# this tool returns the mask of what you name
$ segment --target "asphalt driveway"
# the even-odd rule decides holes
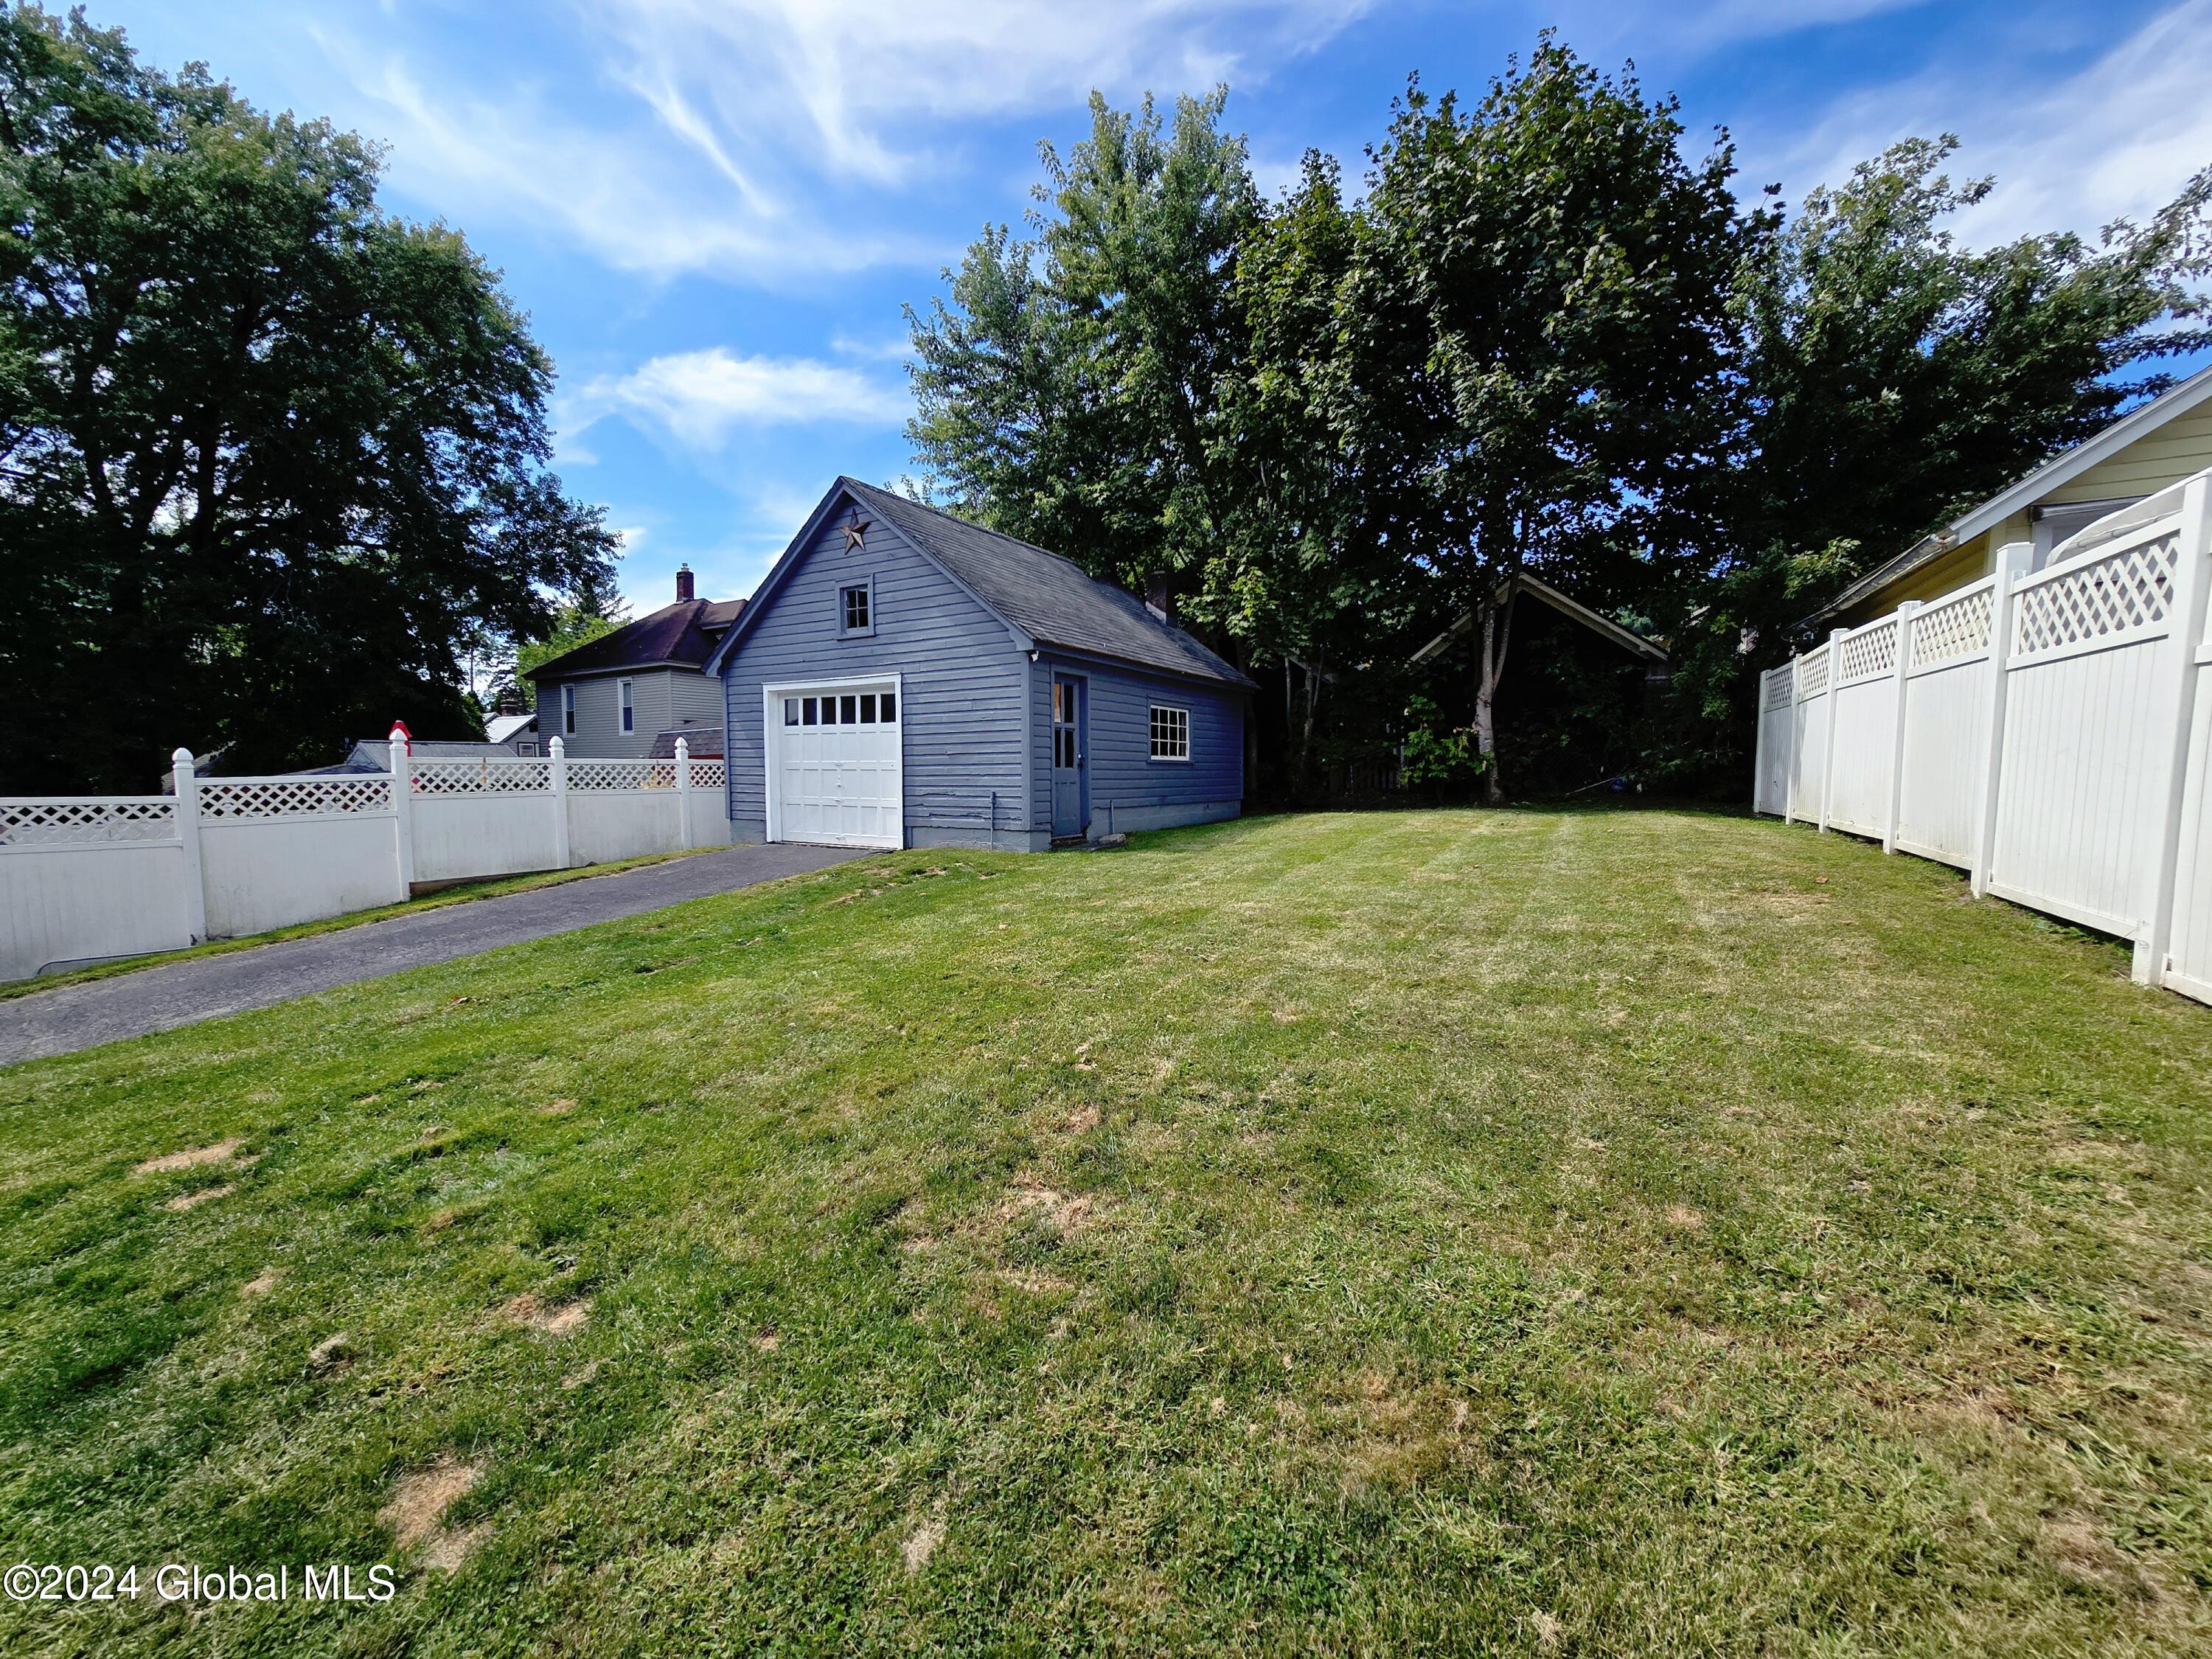
[[[737,847],[529,891],[470,902],[250,950],[188,960],[0,1002],[0,1065],[64,1054],[277,1002],[821,868],[867,855],[854,849],[777,844]]]

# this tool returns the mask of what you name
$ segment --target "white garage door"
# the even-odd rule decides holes
[[[768,835],[774,841],[896,848],[903,847],[901,683],[893,679],[767,687]]]

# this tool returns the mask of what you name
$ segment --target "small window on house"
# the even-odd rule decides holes
[[[1150,756],[1152,760],[1186,761],[1189,760],[1189,714],[1187,708],[1154,705],[1149,710]]]
[[[573,685],[563,685],[561,690],[562,731],[565,735],[574,735],[576,729],[575,689]]]
[[[875,694],[863,694],[859,697],[860,706],[859,716],[860,723],[875,723],[877,720],[877,698]]]
[[[838,724],[838,699],[834,696],[822,698],[822,723],[826,726]]]
[[[844,586],[841,591],[843,632],[847,634],[865,634],[872,631],[872,612],[870,588],[866,583]]]
[[[818,708],[817,698],[807,697],[803,700],[803,724],[806,726],[815,726],[818,720]]]
[[[623,733],[633,732],[635,720],[634,696],[634,683],[627,678],[619,682],[620,729]]]
[[[848,694],[842,697],[841,723],[848,724],[857,723],[857,696]]]
[[[800,714],[800,699],[787,696],[784,701],[784,724],[787,726],[794,726],[799,724]]]
[[[880,720],[885,723],[894,722],[896,716],[896,698],[895,694],[886,693],[881,695],[879,702]]]

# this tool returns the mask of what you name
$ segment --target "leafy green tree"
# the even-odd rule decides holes
[[[325,758],[344,738],[403,718],[426,732],[473,724],[456,656],[480,630],[526,638],[548,626],[553,594],[603,579],[613,543],[598,513],[568,499],[545,468],[550,367],[489,271],[452,229],[398,223],[376,209],[374,154],[325,123],[261,113],[196,64],[172,79],[139,63],[119,34],[24,5],[0,16],[0,533],[10,577],[0,588],[0,789],[145,786],[179,741],[250,769]]]
[[[1764,212],[1740,213],[1729,185],[1734,155],[1724,135],[1702,159],[1687,159],[1674,100],[1647,100],[1632,76],[1603,77],[1547,33],[1525,66],[1514,64],[1474,108],[1409,90],[1382,146],[1344,305],[1334,424],[1364,483],[1369,530],[1426,578],[1445,605],[1473,612],[1479,661],[1474,725],[1488,799],[1502,799],[1495,696],[1506,664],[1518,577],[1526,568],[1565,580],[1609,548],[1686,546],[1711,504],[1703,478],[1728,461],[1741,419],[1731,299],[1736,270],[1772,228]]]
[[[1961,244],[1952,228],[1955,216],[1988,198],[1990,179],[1954,182],[1943,170],[1958,141],[1911,139],[1856,167],[1844,185],[1812,191],[1781,234],[1759,245],[1740,274],[1737,299],[1753,425],[1701,579],[1672,586],[1675,742],[1659,764],[1680,779],[1740,787],[1755,672],[1789,653],[1794,626],[1875,566],[2172,382],[2156,363],[2207,344],[2203,295],[2212,170],[2200,173],[2146,225],[2115,222],[2094,242],[2066,234],[2034,234],[1980,251]]]
[[[1297,798],[1319,793],[1316,753],[1332,722],[1324,714],[1380,712],[1397,689],[1381,664],[1404,657],[1396,637],[1410,620],[1407,574],[1395,550],[1367,532],[1364,478],[1331,422],[1342,371],[1343,315],[1360,231],[1358,211],[1345,204],[1335,161],[1310,152],[1297,188],[1254,220],[1237,257],[1233,294],[1245,332],[1238,373],[1224,377],[1212,470],[1227,483],[1220,532],[1206,559],[1195,605],[1224,633],[1243,643],[1253,665],[1285,670],[1287,782]]]
[[[1177,101],[1170,129],[1148,98],[1135,113],[1116,112],[1094,93],[1091,133],[1063,159],[1049,143],[1040,147],[1046,178],[1036,188],[1030,240],[988,227],[927,314],[908,307],[918,413],[908,429],[923,476],[935,492],[996,527],[1060,550],[1140,592],[1191,584],[1219,538],[1228,496],[1217,460],[1222,382],[1235,372],[1243,332],[1231,291],[1236,249],[1259,212],[1242,140],[1220,131],[1225,90]]]
[[[2146,226],[2115,223],[2094,246],[2071,234],[2035,234],[1980,252],[1960,246],[1947,222],[1988,198],[1992,179],[1955,183],[1942,169],[1959,142],[1911,139],[1856,167],[1845,185],[1811,191],[1796,218],[1745,267],[1740,296],[1757,418],[1743,527],[1748,548],[1784,565],[1795,601],[1816,604],[1959,510],[1994,493],[2045,458],[2094,434],[2128,404],[2172,383],[2139,366],[2212,343],[2193,283],[2206,274],[2203,213],[2212,186],[2209,168]]]

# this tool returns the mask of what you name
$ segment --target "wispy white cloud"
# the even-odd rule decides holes
[[[886,264],[940,265],[957,247],[903,228],[914,219],[880,197],[884,187],[925,188],[965,175],[964,146],[989,119],[1068,107],[1097,86],[1121,96],[1202,89],[1225,77],[1247,85],[1330,40],[1371,0],[1140,0],[1124,7],[1073,6],[1046,0],[915,4],[910,0],[599,0],[573,5],[567,58],[535,58],[529,80],[444,60],[422,39],[317,18],[302,23],[345,95],[335,102],[386,143],[393,186],[463,223],[524,222],[618,271],[661,279],[700,273],[776,288]]]
[[[599,419],[616,413],[692,451],[720,450],[738,428],[825,423],[880,427],[896,426],[910,411],[905,392],[847,368],[809,359],[748,356],[716,348],[653,357],[626,374],[595,378],[560,400],[556,422],[564,433],[580,434]]]
[[[670,112],[671,126],[717,165],[750,168],[757,155],[799,149],[817,157],[825,173],[885,184],[907,179],[933,157],[940,141],[922,130],[951,118],[969,121],[1061,106],[1097,87],[1117,92],[1203,90],[1220,80],[1259,81],[1285,61],[1320,49],[1370,7],[1370,0],[1140,0],[1121,5],[1069,4],[1064,0],[967,0],[967,3],[915,3],[915,0],[603,0],[586,12],[617,56],[624,82]]]
[[[872,337],[841,331],[831,339],[831,349],[839,356],[869,361],[902,362],[912,356],[913,349],[912,337],[902,330],[896,332]]]
[[[2117,217],[2145,218],[2169,199],[2192,173],[2212,161],[2212,99],[2204,95],[2205,65],[2212,63],[2212,0],[2187,0],[2118,40],[2071,75],[2053,77],[2041,63],[1992,57],[1931,70],[1838,100],[1808,134],[1769,149],[1752,167],[1759,178],[1783,177],[1796,198],[1814,182],[1840,183],[1852,165],[1903,137],[1956,132],[1963,141],[1955,173],[1996,175],[1996,187],[1959,227],[1970,241],[1989,246],[2027,233],[2065,228],[2090,234]]]

